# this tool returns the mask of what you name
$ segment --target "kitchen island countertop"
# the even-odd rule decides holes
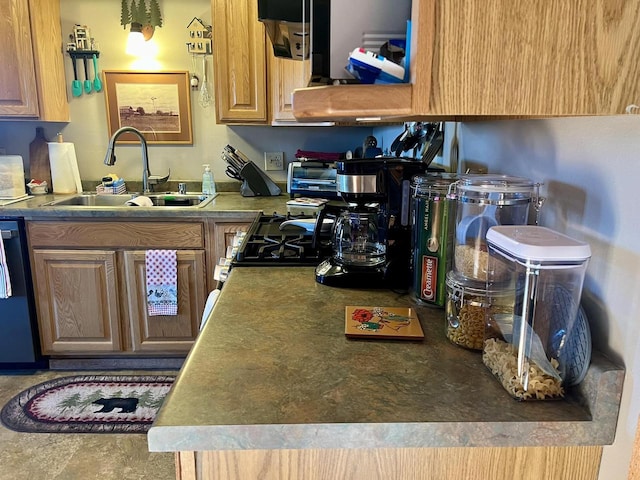
[[[337,289],[315,283],[312,267],[244,268],[233,269],[220,296],[147,437],[150,451],[200,451],[227,450],[505,446],[575,446],[612,444],[615,433],[624,371],[595,351],[586,379],[561,401],[515,402],[482,363],[481,354],[455,346],[445,339],[443,310],[421,306],[417,311],[425,334],[424,341],[347,339],[344,334],[344,306],[414,306],[411,297],[386,290]]]

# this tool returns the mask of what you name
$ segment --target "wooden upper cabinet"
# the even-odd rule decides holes
[[[271,118],[272,122],[296,122],[293,112],[292,94],[296,88],[304,88],[308,84],[310,75],[310,69],[308,60],[301,61],[286,59],[275,57],[268,41],[267,44],[267,55],[269,59],[269,85]]]
[[[558,2],[538,0],[489,0],[481,2],[458,0],[414,0],[412,10],[411,67],[411,85],[346,85],[301,89],[294,92],[294,114],[298,120],[330,120],[360,117],[417,117],[426,116],[455,118],[495,116],[500,117],[526,116],[535,117],[623,114],[628,105],[640,102],[640,58],[636,53],[640,48],[640,37],[637,32],[640,21],[640,0],[569,0]]]
[[[266,34],[263,26],[257,19],[257,2],[244,0],[212,0],[213,27],[214,80],[216,97],[217,119],[218,123],[266,123],[268,119],[265,46],[266,42]]]
[[[2,67],[0,71],[0,115],[21,115],[35,117],[39,114],[33,54],[31,48],[31,29],[29,23],[28,3],[20,0],[0,1],[0,36],[3,46],[0,50],[0,63]]]
[[[50,121],[69,121],[69,108],[66,93],[62,48],[59,0],[5,0],[0,3],[0,40],[2,44],[0,54],[0,117],[13,119],[17,118],[36,119]]]
[[[264,26],[257,18],[257,0],[212,0],[214,47],[214,79],[216,96],[217,122],[224,124],[268,124],[282,122],[296,122],[292,108],[292,94],[295,88],[306,87],[310,74],[308,61],[298,61],[274,57],[272,44],[267,38]]]

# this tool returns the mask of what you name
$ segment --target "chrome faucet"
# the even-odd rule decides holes
[[[146,140],[140,131],[133,127],[125,126],[116,131],[109,140],[106,154],[104,162],[105,165],[110,166],[114,165],[116,161],[115,150],[115,143],[120,135],[127,132],[134,134],[140,140],[142,152],[143,171],[142,176],[143,194],[151,192],[150,186],[165,181],[169,178],[170,170],[166,177],[152,176],[150,170],[149,165],[147,145]]]

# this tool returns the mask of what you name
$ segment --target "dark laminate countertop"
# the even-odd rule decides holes
[[[202,208],[168,207],[79,207],[51,206],[43,205],[66,195],[40,195],[15,203],[0,207],[0,216],[17,217],[23,217],[27,219],[50,218],[95,218],[108,219],[131,218],[163,218],[168,219],[175,218],[215,216],[217,218],[231,217],[252,219],[258,210],[270,213],[277,211],[281,213],[286,211],[286,202],[290,197],[284,194],[273,197],[244,197],[236,192],[220,192],[211,203]]]
[[[149,449],[155,451],[231,450],[236,449],[371,448],[465,446],[600,445],[613,443],[624,371],[595,352],[586,380],[564,400],[520,403],[512,399],[482,363],[481,354],[457,347],[445,339],[443,310],[422,307],[417,310],[425,333],[424,341],[346,339],[344,332],[345,305],[412,306],[411,297],[386,290],[336,289],[315,283],[313,268],[302,267],[235,268],[148,435]]]

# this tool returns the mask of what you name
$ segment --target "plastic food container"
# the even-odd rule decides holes
[[[456,202],[453,188],[458,178],[457,174],[447,173],[438,173],[415,176],[412,180],[413,214],[413,268],[412,295],[417,303],[444,307],[446,299],[446,274],[451,268],[453,252],[453,240]]]
[[[495,316],[487,325],[485,343],[483,349],[483,361],[510,394],[518,400],[538,399],[543,400],[564,397],[565,381],[575,360],[588,346],[572,340],[582,336],[576,326],[576,321],[586,269],[591,253],[589,245],[547,228],[538,226],[498,226],[490,229],[487,235],[489,258],[488,288],[510,286],[514,291],[513,310],[510,314]]]
[[[524,225],[528,223],[529,208],[534,196],[537,204],[537,186],[530,179],[504,175],[492,175],[477,174],[473,175],[463,175],[457,185],[457,205],[455,239],[454,268],[461,275],[474,280],[487,281],[488,252],[486,242],[486,234],[490,227],[501,225]]]
[[[447,301],[445,311],[445,333],[448,339],[455,344],[469,349],[482,351],[485,338],[485,326],[487,322],[492,322],[492,316],[512,313],[514,296],[512,291],[499,288],[494,290],[487,290],[486,284],[472,281],[461,276],[454,271],[449,271],[447,275]]]
[[[8,199],[22,197],[25,193],[25,181],[23,160],[21,156],[15,155],[0,155],[0,198]]]

